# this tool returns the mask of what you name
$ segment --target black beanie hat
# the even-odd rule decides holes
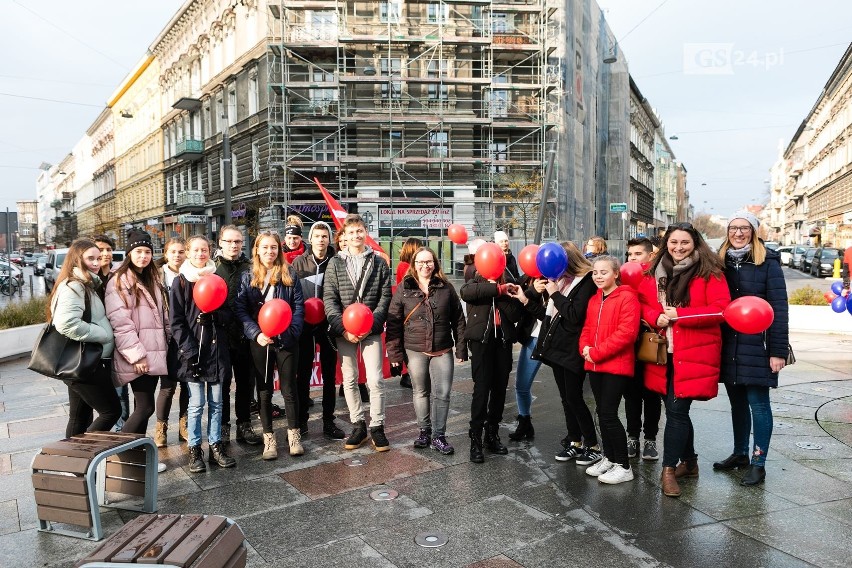
[[[285,226],[285,235],[302,236],[302,229],[299,225],[291,224]]]
[[[129,255],[132,250],[138,247],[147,247],[153,251],[153,246],[151,238],[148,233],[138,229],[131,229],[127,235],[127,240],[126,253]]]

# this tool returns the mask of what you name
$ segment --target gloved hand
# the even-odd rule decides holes
[[[200,362],[194,362],[189,365],[189,370],[191,377],[195,379],[201,379],[203,372],[202,366]]]
[[[212,314],[208,313],[200,313],[197,318],[197,323],[203,326],[209,326],[213,321]]]

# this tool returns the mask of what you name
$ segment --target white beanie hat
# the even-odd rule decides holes
[[[755,215],[750,212],[746,210],[739,210],[730,216],[729,225],[736,219],[743,219],[747,221],[751,225],[753,230],[757,232],[759,225],[759,221]]]
[[[503,231],[496,231],[494,234],[494,242],[498,242],[504,240],[509,240],[509,238],[507,234]]]

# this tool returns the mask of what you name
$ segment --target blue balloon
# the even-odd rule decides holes
[[[842,281],[835,281],[831,286],[831,291],[838,296],[841,295],[843,289],[843,285]]]
[[[847,309],[847,302],[845,297],[841,296],[837,296],[831,303],[831,307],[833,311],[837,313],[841,313]]]
[[[851,295],[846,298],[843,299],[848,301],[846,301],[846,308],[849,313],[852,314],[852,295]]]
[[[566,253],[560,244],[552,242],[541,245],[536,256],[536,265],[543,276],[551,280],[556,280],[562,275],[568,266],[568,258]]]

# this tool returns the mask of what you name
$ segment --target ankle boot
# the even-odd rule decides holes
[[[264,450],[262,454],[262,459],[267,460],[273,460],[277,459],[278,455],[277,450],[277,442],[274,433],[268,433],[264,432],[263,435],[264,446]]]
[[[695,457],[680,462],[675,469],[675,477],[679,479],[682,478],[695,478],[699,477],[698,459]]]
[[[189,456],[189,471],[192,473],[206,472],[206,468],[203,451],[200,445],[198,446],[192,446],[188,448]]]
[[[749,466],[750,460],[747,455],[742,455],[732,454],[724,460],[720,462],[716,462],[712,465],[714,470],[728,470],[744,468]]]
[[[188,417],[186,415],[179,417],[179,431],[178,433],[179,441],[183,442],[188,441],[188,426],[187,428],[188,421]]]
[[[509,434],[508,438],[513,441],[520,441],[524,439],[534,439],[534,429],[531,421],[531,417],[529,416],[518,415],[518,426],[516,430]]]
[[[301,440],[301,433],[300,428],[290,428],[288,431],[288,439],[290,455],[293,456],[300,456],[304,454],[304,449]]]
[[[661,486],[663,494],[670,497],[678,497],[682,494],[676,478],[675,473],[676,467],[663,467],[661,478]]]
[[[215,463],[220,467],[227,468],[234,467],[236,463],[235,459],[229,456],[222,441],[220,441],[210,445],[209,460],[211,464]]]
[[[167,436],[168,422],[158,420],[156,424],[155,429],[154,437],[155,445],[159,448],[163,448],[167,446]]]
[[[499,425],[495,424],[490,424],[486,426],[485,437],[485,446],[488,451],[495,454],[502,455],[508,454],[508,450],[501,442],[498,431],[499,431]]]
[[[474,463],[483,463],[484,461],[482,437],[483,433],[482,428],[471,428],[469,431],[469,436],[471,440],[470,447],[470,461]]]
[[[765,479],[765,467],[751,464],[746,473],[739,483],[744,486],[752,486],[764,483]]]

